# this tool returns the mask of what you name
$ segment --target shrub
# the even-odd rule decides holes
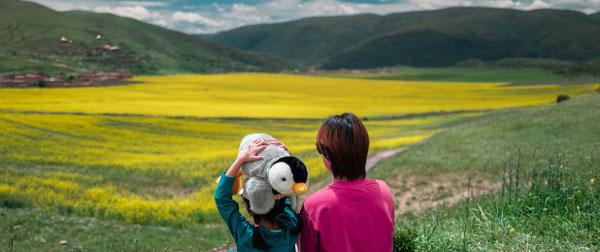
[[[46,87],[47,85],[45,81],[43,80],[41,80],[35,84],[37,85],[35,86],[40,87]]]
[[[397,252],[410,252],[415,251],[415,239],[417,238],[417,234],[411,229],[407,229],[405,230],[401,230],[394,232],[393,237],[393,241],[394,251]]]
[[[563,101],[565,101],[571,98],[567,95],[561,94],[557,96],[556,102],[559,103]]]
[[[0,205],[1,207],[12,208],[20,208],[24,207],[24,204],[22,202],[15,200],[10,199],[6,199],[1,201],[0,200]]]

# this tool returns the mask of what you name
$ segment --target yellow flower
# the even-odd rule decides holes
[[[515,230],[516,229],[512,228],[510,229],[510,233],[514,232]]]
[[[595,182],[595,178],[593,178],[589,180],[591,181],[589,182],[594,183]]]

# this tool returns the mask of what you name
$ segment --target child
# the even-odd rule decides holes
[[[219,213],[226,223],[236,243],[239,252],[250,251],[284,251],[286,252],[295,251],[295,246],[302,223],[292,209],[288,198],[277,199],[274,207],[268,213],[260,215],[252,213],[249,207],[249,201],[244,197],[246,210],[254,219],[255,225],[251,224],[240,214],[239,210],[238,203],[232,199],[232,190],[236,177],[243,163],[264,159],[260,156],[256,156],[256,153],[266,148],[270,144],[262,140],[255,140],[244,150],[239,152],[238,156],[227,172],[222,175],[215,193],[215,200]],[[271,142],[282,146],[283,144],[276,140]]]

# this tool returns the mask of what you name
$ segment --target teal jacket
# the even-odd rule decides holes
[[[238,203],[232,199],[233,194],[232,190],[235,178],[229,177],[223,172],[215,193],[215,201],[219,213],[227,225],[231,234],[235,240],[238,252],[255,251],[262,251],[255,248],[252,243],[252,238],[254,230],[254,225],[246,220],[240,213]],[[286,206],[283,213],[278,217],[279,221],[284,225],[280,230],[270,230],[261,225],[258,229],[266,242],[273,248],[268,251],[289,252],[295,251],[295,246],[298,236],[291,233],[298,223],[296,216],[290,205],[289,199],[286,199]]]

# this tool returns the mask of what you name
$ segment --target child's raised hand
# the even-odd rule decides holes
[[[239,161],[244,162],[248,162],[265,159],[264,158],[264,157],[255,155],[260,151],[263,150],[270,144],[265,141],[258,139],[252,142],[244,151],[240,152],[237,158]]]

